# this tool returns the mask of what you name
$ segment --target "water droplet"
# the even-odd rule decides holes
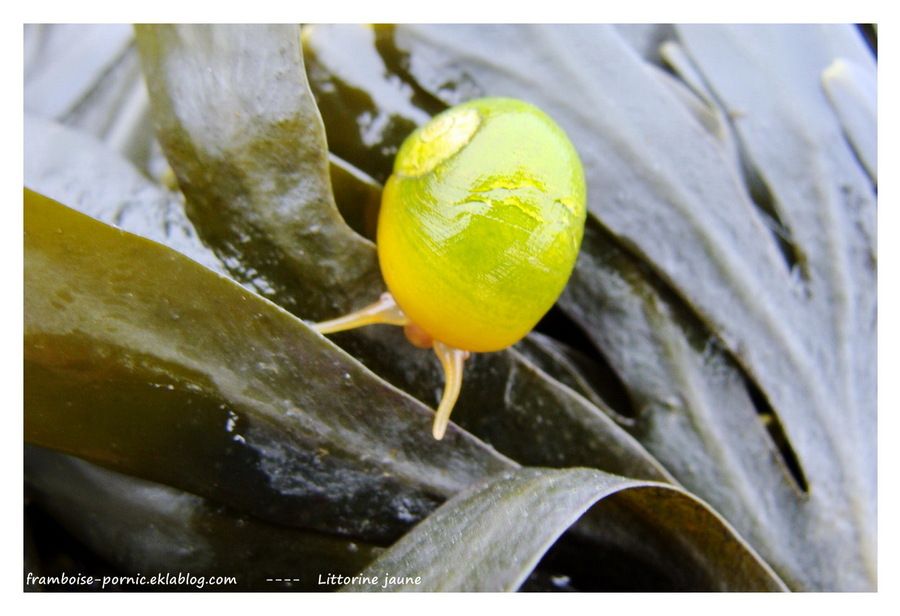
[[[564,575],[552,575],[551,578],[551,582],[556,586],[560,588],[567,587],[571,582],[571,577]]]

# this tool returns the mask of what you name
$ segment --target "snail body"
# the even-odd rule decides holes
[[[563,130],[535,106],[513,98],[484,98],[452,107],[412,133],[398,151],[392,174],[384,188],[377,232],[378,261],[390,293],[373,305],[355,313],[314,326],[323,334],[377,322],[405,325],[408,338],[416,345],[435,349],[447,375],[444,393],[435,421],[434,436],[441,439],[459,390],[463,361],[469,353],[503,350],[524,337],[553,305],[570,277],[581,243],[586,213],[586,191],[583,169],[577,153]]]

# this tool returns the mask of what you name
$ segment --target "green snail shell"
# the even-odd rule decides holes
[[[396,302],[411,321],[435,339],[455,348],[480,352],[505,349],[527,334],[556,301],[572,272],[582,239],[586,210],[586,191],[583,169],[577,153],[563,130],[538,108],[517,99],[484,98],[459,105],[440,114],[408,137],[397,154],[393,174],[385,186],[378,225],[377,245],[382,274]]]

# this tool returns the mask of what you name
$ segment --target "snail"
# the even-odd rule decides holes
[[[415,346],[433,349],[444,369],[445,383],[433,425],[433,438],[441,440],[461,388],[464,361],[474,352],[490,352],[507,348],[525,336],[552,307],[571,275],[581,243],[586,215],[586,188],[582,164],[576,150],[562,129],[541,110],[523,101],[509,98],[481,98],[447,109],[413,132],[401,145],[383,192],[376,235],[379,264],[389,291],[370,306],[335,319],[312,325],[322,335],[375,323],[404,325],[406,336]]]

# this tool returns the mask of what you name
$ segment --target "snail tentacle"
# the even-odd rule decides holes
[[[404,326],[409,323],[409,319],[400,308],[390,293],[383,293],[378,301],[364,308],[334,319],[312,324],[311,328],[322,334],[326,334],[348,330],[372,324],[387,324]]]
[[[470,355],[469,352],[446,345],[436,340],[433,346],[434,350],[442,365],[445,375],[445,384],[442,397],[436,412],[433,428],[433,435],[436,440],[442,440],[449,422],[449,418],[461,390],[464,362]]]

